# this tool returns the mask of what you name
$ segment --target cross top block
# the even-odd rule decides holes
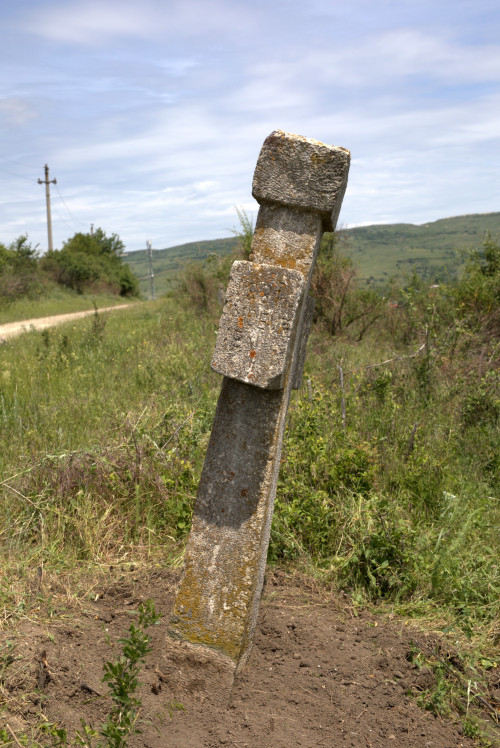
[[[350,162],[350,150],[337,146],[331,146],[309,138],[275,129],[265,140],[258,158],[253,180],[252,194],[259,203],[271,202],[316,213],[321,216],[324,231],[332,231],[336,224],[346,186]]]

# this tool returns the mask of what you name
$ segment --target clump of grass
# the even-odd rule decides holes
[[[496,667],[496,663],[492,660],[464,654],[457,651],[444,650],[438,643],[431,650],[412,641],[407,657],[417,668],[426,670],[432,677],[432,684],[422,688],[415,689],[413,693],[419,706],[435,715],[460,722],[465,736],[474,739],[477,745],[488,748],[493,745],[488,736],[493,723],[498,724],[499,715],[489,695],[487,671],[491,668]]]
[[[404,602],[425,600],[446,610],[468,635],[480,621],[493,621],[498,614],[499,570],[497,560],[495,530],[499,507],[493,496],[492,474],[486,464],[471,476],[464,464],[464,440],[478,437],[459,430],[454,410],[444,416],[438,402],[449,397],[445,390],[433,393],[434,410],[428,412],[413,388],[399,387],[402,375],[411,376],[409,369],[382,379],[357,375],[344,383],[344,392],[311,381],[296,397],[291,406],[285,452],[273,523],[269,558],[275,562],[301,560],[321,570],[323,576],[367,599]],[[432,443],[439,432],[447,435],[438,452]],[[412,421],[420,424],[412,447],[409,451]],[[346,398],[346,423],[342,423],[339,397]],[[483,439],[489,433],[486,427],[482,432]]]
[[[194,318],[190,320],[171,300],[163,300],[108,317],[104,326],[92,319],[40,333],[31,333],[0,348],[0,420],[4,441],[0,456],[0,531],[4,560],[0,577],[8,590],[7,570],[16,566],[16,559],[23,559],[23,568],[67,569],[76,563],[113,563],[126,557],[176,559],[190,526],[192,506],[213,416],[218,387],[216,375],[207,374],[209,351],[200,347],[199,340],[214,335],[214,323]]]

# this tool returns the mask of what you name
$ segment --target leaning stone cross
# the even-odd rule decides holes
[[[236,261],[232,267],[211,368],[224,376],[195,506],[192,527],[186,550],[184,572],[168,630],[172,637],[212,649],[238,670],[244,664],[250,652],[262,590],[286,416],[292,387],[300,386],[307,339],[312,319],[313,303],[308,294],[313,269],[323,231],[334,231],[347,182],[350,151],[278,130],[266,138],[258,159],[253,180],[253,195],[260,205],[252,246],[251,261]]]

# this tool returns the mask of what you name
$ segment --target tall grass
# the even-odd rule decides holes
[[[27,297],[23,297],[9,302],[0,302],[0,324],[60,314],[90,310],[96,305],[100,308],[109,307],[120,304],[131,302],[115,295],[107,294],[79,294],[63,287],[55,285],[48,287],[44,295],[35,299]]]
[[[433,609],[467,633],[493,626],[498,612],[498,409],[497,380],[468,348],[430,339],[425,327],[417,318],[414,335],[400,335],[405,319],[391,320],[388,313],[361,342],[330,338],[318,325],[311,339],[303,387],[292,399],[269,554],[272,563],[301,563],[361,599],[390,600],[407,612]],[[76,563],[111,564],[126,558],[178,559],[187,532],[220,384],[208,365],[215,341],[216,317],[182,305],[177,298],[139,305],[116,316],[97,315],[81,323],[26,335],[0,347],[0,424],[3,442],[0,457],[0,536],[4,574],[23,558],[23,568],[72,568]]]
[[[198,341],[214,341],[214,324],[192,319],[187,330],[185,316],[172,301],[141,306],[117,315],[97,315],[82,322],[39,332],[30,332],[0,348],[0,420],[3,446],[0,457],[2,504],[2,538],[4,547],[18,554],[23,546],[36,548],[38,563],[41,554],[48,560],[74,559],[115,560],[123,547],[173,544],[187,532],[204,443],[208,437],[219,382],[209,369],[209,345]]]

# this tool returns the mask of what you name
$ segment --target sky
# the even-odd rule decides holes
[[[0,76],[0,175],[3,185],[0,213],[0,243],[8,244],[23,233],[44,252],[48,243],[43,165],[50,167],[53,236],[55,249],[78,231],[89,232],[91,225],[119,235],[128,250],[144,249],[149,239],[155,250],[187,242],[231,236],[238,227],[235,205],[255,220],[258,207],[251,194],[253,172],[262,142],[273,130],[280,129],[351,149],[353,163],[338,225],[345,227],[385,223],[424,223],[450,216],[500,211],[500,2],[494,0],[187,0],[12,0],[0,4],[2,38]]]

